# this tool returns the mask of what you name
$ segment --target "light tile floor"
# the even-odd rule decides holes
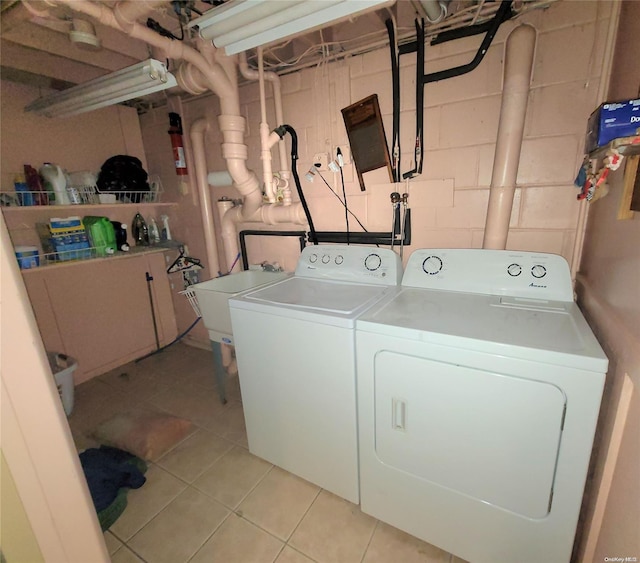
[[[128,411],[159,411],[190,419],[194,423],[193,431],[170,451],[150,462],[145,486],[129,492],[126,510],[104,536],[113,563],[272,563],[301,563],[315,561],[325,563],[464,563],[459,559],[362,513],[358,507],[249,453],[247,443],[238,377],[229,378],[227,385],[228,404],[221,405],[216,389],[210,352],[181,344],[177,344],[136,364],[129,364],[75,387],[75,408],[68,420],[78,451],[99,445],[90,436],[97,425],[118,413]]]

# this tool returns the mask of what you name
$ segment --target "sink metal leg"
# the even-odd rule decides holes
[[[211,340],[211,344],[214,362],[214,369],[220,400],[222,404],[227,404],[226,393],[226,370],[223,364],[222,351],[222,343]]]

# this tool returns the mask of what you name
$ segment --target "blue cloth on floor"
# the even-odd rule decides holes
[[[95,507],[97,512],[106,509],[115,499],[120,489],[124,487],[137,489],[147,481],[142,472],[136,465],[137,458],[128,452],[112,447],[102,446],[98,449],[92,448],[80,453],[80,460]]]

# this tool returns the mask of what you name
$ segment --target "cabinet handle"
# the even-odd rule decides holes
[[[159,340],[157,324],[155,312],[153,296],[152,292],[151,283],[154,279],[149,272],[145,272],[149,299],[152,318],[153,324],[154,333],[156,345],[156,350],[160,350],[160,345]]]

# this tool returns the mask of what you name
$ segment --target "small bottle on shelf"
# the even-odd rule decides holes
[[[14,188],[18,195],[18,201],[20,206],[34,206],[34,201],[33,194],[29,190],[26,179],[24,174],[17,174],[14,179]]]
[[[160,243],[160,232],[157,224],[154,218],[152,217],[149,224],[148,228],[149,236],[149,240],[150,244],[156,244]]]

